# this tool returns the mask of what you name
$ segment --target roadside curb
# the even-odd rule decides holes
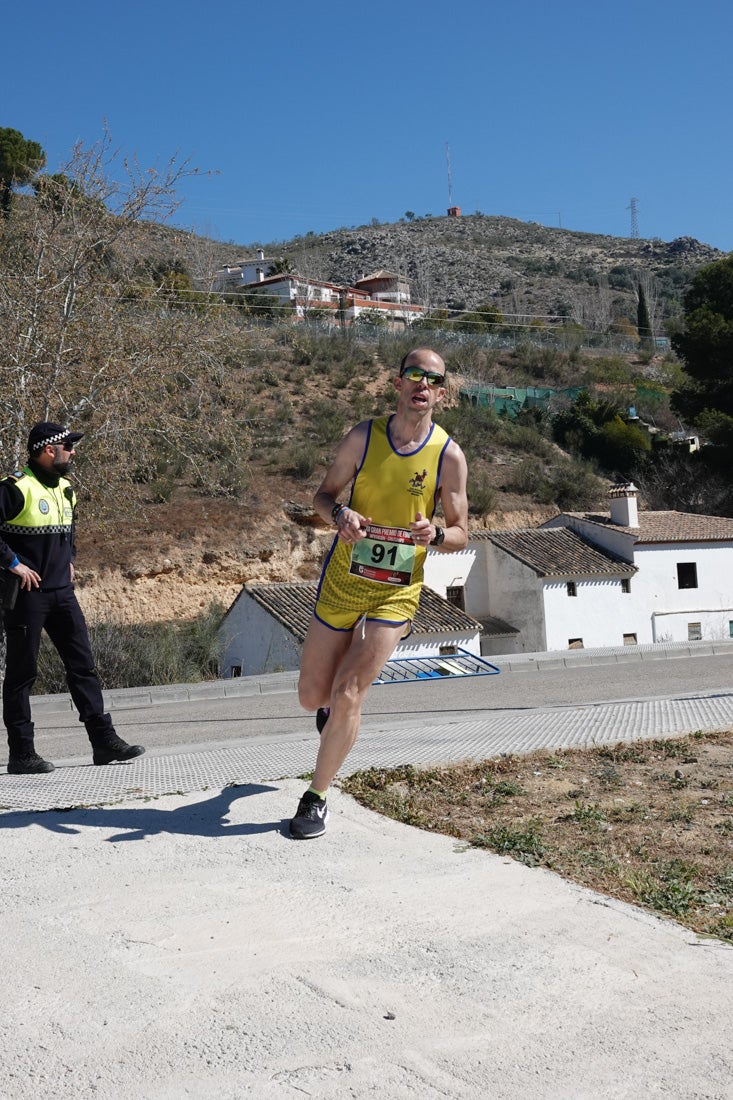
[[[733,649],[733,639],[710,642],[661,644],[523,654],[482,655],[503,672],[521,672],[559,669],[596,665],[676,659],[691,657],[729,655]],[[236,698],[253,695],[297,691],[298,671],[288,671],[257,676],[232,678],[190,684],[155,686],[104,691],[105,705],[109,711],[135,709],[163,704],[197,702],[207,699]],[[32,696],[32,708],[39,713],[75,712],[70,694]]]

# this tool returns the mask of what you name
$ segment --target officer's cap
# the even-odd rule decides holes
[[[73,444],[82,438],[84,433],[70,432],[67,428],[52,422],[40,422],[33,426],[28,436],[28,448],[29,454],[35,454],[41,451],[47,444]]]

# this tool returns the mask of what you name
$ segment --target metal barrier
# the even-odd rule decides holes
[[[416,680],[435,679],[460,676],[499,675],[500,669],[482,658],[459,648],[454,654],[435,657],[394,658],[386,663],[374,683],[375,685],[411,682]]]

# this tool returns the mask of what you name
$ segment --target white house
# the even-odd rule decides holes
[[[255,259],[244,259],[218,269],[214,278],[214,289],[223,293],[235,291],[273,295],[293,318],[301,320],[314,310],[332,314],[334,322],[346,326],[352,324],[365,312],[379,314],[390,328],[405,328],[424,314],[424,307],[411,303],[409,283],[404,277],[382,270],[357,281],[354,286],[343,286],[290,273],[272,273],[276,262],[267,259],[260,248]]]
[[[589,624],[596,609],[592,592],[578,584],[578,597],[587,607],[573,618],[585,645],[607,645],[716,640],[733,637],[733,519],[673,511],[637,511],[637,488],[630,483],[611,489],[610,514],[564,513],[545,523],[544,528],[564,528],[591,542],[601,550],[619,557],[634,567],[634,574],[622,588],[620,601],[612,601],[608,608],[598,606],[597,613],[608,617],[603,630],[605,641],[585,641],[599,635]]]
[[[449,554],[442,554],[428,548],[424,571],[426,585],[460,610],[469,612],[471,616],[481,623],[482,631],[480,642],[481,654],[486,656],[518,651],[520,630],[490,611],[488,575],[486,557],[479,540],[472,535],[466,549]]]
[[[563,513],[535,529],[471,532],[467,551],[459,555],[427,555],[426,580],[457,603],[483,624],[482,653],[491,654],[605,647],[733,637],[733,519],[667,511],[638,511],[636,487],[626,483],[610,490],[610,513]]]
[[[256,257],[241,259],[230,265],[226,265],[220,268],[215,272],[213,286],[214,290],[229,290],[260,281],[270,275],[275,261],[265,259],[264,249],[257,249]]]
[[[293,670],[299,668],[301,648],[314,607],[317,589],[317,582],[285,582],[269,584],[245,585],[226,614],[220,632],[222,650],[221,677],[227,677]],[[481,624],[424,586],[414,624],[413,633],[398,645],[394,657],[436,657],[462,649],[479,656]]]

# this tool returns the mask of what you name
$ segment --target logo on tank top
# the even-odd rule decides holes
[[[412,495],[419,496],[423,496],[426,480],[429,472],[425,469],[420,474],[417,470],[413,477],[409,479],[409,485],[412,487],[407,491]]]

